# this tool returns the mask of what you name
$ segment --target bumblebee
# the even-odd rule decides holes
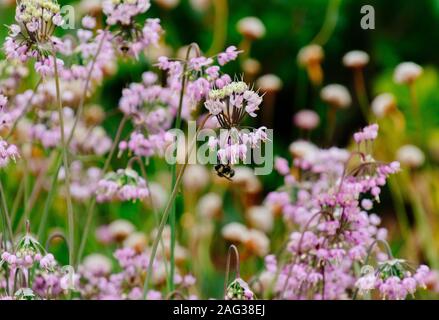
[[[125,43],[121,45],[120,48],[119,48],[123,55],[124,53],[124,55],[127,54],[129,52],[130,48],[128,44]]]
[[[218,176],[221,177],[225,178],[231,181],[234,175],[235,175],[235,171],[233,170],[229,164],[219,164],[215,165],[215,170]]]

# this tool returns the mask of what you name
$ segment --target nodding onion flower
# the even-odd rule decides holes
[[[225,134],[221,134],[219,139],[211,137],[209,141],[209,145],[212,150],[219,147],[217,157],[219,162],[224,165],[233,165],[245,160],[248,147],[255,148],[260,144],[258,143],[267,141],[266,127],[261,127],[251,132],[243,132],[241,124],[247,114],[252,117],[256,117],[256,112],[262,102],[262,97],[256,92],[250,89],[246,83],[239,81],[228,84],[220,89],[215,89],[210,91],[205,106],[211,115],[215,116],[221,129],[225,129]]]
[[[381,262],[379,262],[377,267],[375,268],[369,265],[363,267],[363,275],[356,281],[355,285],[360,295],[366,294],[373,290],[377,290],[382,298],[382,299],[401,300],[405,299],[407,295],[414,295],[418,288],[425,288],[426,286],[425,282],[429,273],[429,268],[424,265],[419,266],[416,270],[405,261],[406,260],[392,258],[392,259]]]
[[[17,24],[12,24],[9,28],[9,35],[6,39],[4,46],[5,51],[8,59],[18,59],[23,62],[27,61],[30,58],[35,58],[40,62],[49,56],[53,47],[59,42],[53,36],[56,27],[61,26],[64,22],[60,14],[60,7],[56,0],[18,0],[17,3],[15,19]]]
[[[157,45],[158,42],[163,31],[160,25],[160,19],[146,19],[143,25],[136,22],[136,16],[143,14],[149,9],[151,5],[149,0],[105,0],[103,3],[103,11],[107,18],[107,23],[112,26],[116,26],[115,36],[114,40],[123,54],[127,54],[137,58],[141,51],[150,45]]]

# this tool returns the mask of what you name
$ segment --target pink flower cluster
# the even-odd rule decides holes
[[[0,139],[0,168],[6,167],[9,163],[11,160],[15,162],[17,158],[21,157],[20,156],[18,150],[16,146],[12,144],[8,144],[5,140]]]
[[[243,51],[238,51],[236,47],[234,46],[229,46],[225,51],[219,54],[218,55],[217,60],[218,58],[218,63],[222,66],[226,64],[231,61],[236,60],[236,58],[239,56],[237,55]]]
[[[269,140],[266,131],[267,127],[261,127],[251,132],[240,128],[242,121],[247,114],[252,117],[256,117],[256,111],[263,100],[257,93],[249,89],[247,85],[243,82],[232,82],[219,89],[210,90],[208,97],[204,104],[210,115],[214,116],[221,130],[219,138],[210,137],[208,143],[211,150],[217,150],[217,160],[223,164],[231,164],[233,165],[246,160],[248,150],[259,147],[260,143]]]
[[[84,168],[84,164],[79,161],[72,161],[70,171],[71,172],[70,183],[70,193],[73,198],[78,201],[84,201],[89,199],[94,196],[98,187],[98,182],[100,181],[102,174],[102,170],[96,167]],[[65,180],[65,171],[62,166],[58,175],[58,180]]]
[[[265,127],[261,127],[257,129],[249,132],[244,130],[240,130],[236,128],[232,128],[228,130],[221,130],[219,138],[211,137],[209,139],[208,144],[211,151],[216,151],[219,162],[223,164],[229,164],[234,165],[243,162],[247,159],[247,152],[252,148],[256,148],[260,147],[260,144],[268,140],[268,137],[266,132],[267,128]]]
[[[79,271],[81,279],[80,291],[82,298],[104,300],[123,300],[127,299],[132,300],[137,300],[142,299],[145,270],[148,274],[149,252],[136,252],[133,248],[126,247],[115,251],[114,256],[118,263],[120,271],[111,274],[111,269],[104,265],[100,268],[96,267],[100,264],[96,262],[92,265],[83,264],[79,267]],[[153,266],[154,270],[152,279],[154,288],[158,289],[164,284],[165,276],[164,261],[158,257],[154,262]],[[195,279],[191,274],[183,275],[177,273],[174,282],[179,292],[185,292],[195,284]],[[145,297],[149,300],[160,300],[165,298],[160,291],[150,289]],[[190,295],[189,299],[195,299],[197,296]]]
[[[121,141],[118,148],[122,151],[128,150],[138,156],[143,156],[150,157],[154,155],[162,155],[168,142],[167,130],[170,129],[178,109],[179,97],[178,93],[173,90],[169,87],[163,87],[156,84],[157,76],[152,73],[148,72],[143,75],[144,83],[133,83],[127,88],[123,90],[119,105],[120,110],[127,116],[131,118],[136,129],[132,132],[128,141]],[[185,118],[188,114],[188,105],[184,104],[182,112]]]
[[[149,0],[104,0],[102,4],[103,12],[107,17],[107,23],[110,25],[114,25],[119,23],[123,25],[129,25],[133,23],[133,20],[136,16],[146,12],[150,7],[151,5]]]
[[[377,240],[384,240],[388,231],[379,227],[380,219],[376,214],[367,212],[373,208],[372,198],[378,199],[381,189],[385,184],[388,176],[399,171],[399,164],[395,162],[387,164],[364,160],[373,159],[371,155],[360,155],[361,163],[354,169],[348,170],[350,160],[355,154],[349,155],[348,151],[334,148],[325,150],[301,141],[301,145],[291,145],[290,150],[295,157],[294,168],[290,169],[286,160],[282,158],[276,159],[275,167],[285,178],[285,185],[278,191],[270,193],[264,203],[275,212],[281,213],[288,224],[296,226],[296,230],[292,232],[287,247],[290,257],[287,263],[277,263],[272,257],[266,261],[266,272],[275,278],[273,290],[278,298],[297,299],[311,298],[316,299],[342,299],[349,298],[358,280],[354,268],[356,264],[364,262],[371,245]],[[362,131],[370,139],[369,133],[379,128],[371,126]],[[293,174],[298,168],[301,172],[299,176]],[[385,297],[392,298],[397,297],[388,293]],[[363,278],[359,283],[365,282],[363,289],[368,283]]]
[[[91,153],[98,155],[102,155],[108,152],[111,146],[112,142],[102,127],[98,126],[91,128],[85,124],[81,119],[77,124],[74,133],[70,146],[72,150],[76,152]],[[59,118],[58,112],[54,111],[55,112],[43,113],[40,114],[40,122],[28,128],[28,134],[30,138],[41,143],[46,148],[54,148],[61,145],[61,136]],[[65,136],[68,137],[72,131],[75,121],[75,114],[72,109],[65,107],[63,110],[64,128]]]
[[[57,42],[53,36],[54,28],[63,24],[63,20],[60,13],[60,7],[55,0],[45,0],[41,1],[27,0],[22,0],[17,4],[15,17],[17,24],[9,25],[9,34],[4,44],[4,49],[7,59],[16,59],[22,62],[26,62],[30,58],[35,58],[39,61],[49,56],[52,49],[51,46]]]
[[[354,134],[354,139],[357,144],[358,144],[364,141],[372,141],[376,139],[378,135],[378,124],[373,124],[366,127],[361,131]]]
[[[418,288],[426,288],[426,282],[430,271],[428,267],[424,265],[420,266],[412,276],[411,271],[406,271],[406,263],[404,260],[396,259],[391,260],[379,263],[377,270],[372,269],[370,273],[364,275],[357,280],[355,285],[358,289],[359,294],[362,295],[366,294],[373,290],[377,290],[383,299],[399,300],[403,300],[409,295],[415,296],[414,295]]]
[[[211,90],[205,104],[206,109],[214,116],[216,116],[220,124],[226,127],[238,126],[246,113],[252,117],[256,117],[255,111],[259,110],[259,106],[262,102],[262,98],[255,92],[249,89],[247,85],[243,82],[232,82],[219,89]]]
[[[62,272],[54,257],[51,253],[47,253],[37,241],[31,236],[27,234],[18,242],[16,251],[3,251],[0,256],[0,288],[6,295],[0,297],[0,299],[45,299],[60,298],[72,287],[71,279]]]
[[[219,66],[215,64],[215,59],[198,55],[194,57],[190,58],[188,62],[175,61],[163,56],[159,57],[157,65],[161,70],[167,71],[168,75],[167,85],[174,90],[181,90],[181,79],[183,75],[183,69],[189,75],[185,94],[193,105],[203,101],[208,97],[210,91],[215,88],[222,88],[232,82],[231,77],[226,74],[221,74],[220,66],[224,65],[231,61],[235,60],[240,52],[233,46],[227,48],[225,52],[218,54],[217,59]]]
[[[116,172],[111,172],[106,174],[104,178],[99,181],[97,186],[96,195],[98,202],[106,202],[114,200],[129,201],[142,200],[149,196],[149,191],[145,180],[137,174],[137,172],[131,169],[120,169]]]

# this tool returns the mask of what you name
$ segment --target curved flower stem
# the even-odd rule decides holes
[[[342,0],[330,0],[323,25],[321,29],[312,42],[321,46],[325,45],[331,36],[336,27],[339,15],[339,8]]]
[[[96,197],[92,196],[86,211],[86,222],[84,226],[81,240],[78,252],[77,259],[77,264],[79,263],[84,251],[91,223],[96,202]],[[105,174],[109,167],[116,150],[124,127],[129,117],[124,116],[120,123],[109,154],[104,164],[102,171]]]
[[[175,300],[172,298],[176,297],[178,297],[182,300],[187,300],[187,297],[181,292],[177,290],[171,292],[166,296],[166,300],[172,300],[170,299]]]
[[[70,170],[68,158],[68,144],[65,138],[64,124],[63,115],[63,109],[60,91],[59,75],[58,73],[57,60],[54,48],[52,51],[53,60],[54,64],[55,78],[56,93],[58,106],[58,111],[60,128],[62,148],[62,152],[63,162],[65,173],[65,179],[66,201],[67,205],[68,225],[68,230],[69,246],[71,249],[69,253],[69,264],[74,266],[74,249],[75,235],[74,216],[73,205],[71,196],[70,191]]]
[[[139,156],[135,156],[128,161],[127,167],[131,168],[133,163],[133,162],[137,162],[139,164],[142,177],[145,180],[146,186],[149,192],[148,195],[148,200],[150,208],[153,210],[154,221],[157,227],[158,227],[159,223],[159,216],[155,205],[153,199],[147,176],[145,165],[144,163]],[[163,257],[164,256],[166,256],[165,253],[165,248],[164,244],[163,239],[160,239],[160,244]],[[169,275],[168,265],[166,263],[164,264],[165,268],[166,277],[170,276]]]
[[[5,231],[8,233],[10,241],[13,245],[13,239],[14,241],[13,235],[12,226],[7,206],[2,180],[0,178],[0,197],[1,205],[0,210],[2,213],[3,223]],[[7,237],[3,236],[4,240],[7,239],[5,238]]]
[[[48,238],[46,242],[45,248],[46,252],[49,252],[49,248],[51,243],[53,240],[58,238],[64,240],[64,241],[66,244],[68,251],[70,251],[69,244],[67,239],[64,233],[62,232],[53,232]]]
[[[168,288],[170,292],[174,291],[174,285],[175,263],[175,255],[176,233],[176,201],[173,201],[171,209],[170,218],[171,239],[170,248],[170,271],[168,279]],[[188,61],[192,50],[196,50],[196,55],[199,56],[200,54],[200,50],[197,44],[193,43],[189,45],[187,50],[182,73],[181,86],[178,109],[176,117],[175,129],[180,129],[182,120],[181,117],[184,99],[186,85],[187,81],[187,77]],[[171,171],[172,181],[172,186],[175,186],[176,182],[176,168],[177,164],[175,163],[172,167]]]
[[[232,251],[235,256],[235,279],[240,277],[240,265],[239,252],[236,246],[234,245],[230,245],[227,256],[226,271],[224,282],[224,297],[226,297],[228,284],[229,279],[230,267],[232,253]]]
[[[58,154],[56,158],[55,169],[52,175],[52,179],[50,184],[50,188],[46,199],[37,234],[37,238],[41,241],[43,236],[44,230],[45,232],[49,211],[54,197],[56,193],[56,186],[58,179],[58,174],[62,163],[62,159]]]
[[[183,176],[188,164],[188,161],[185,161],[177,176],[172,192],[164,210],[160,224],[158,228],[156,237],[154,240],[152,248],[147,271],[147,275],[144,282],[143,297],[145,299],[148,291],[148,287],[151,279],[153,269],[153,265],[157,251],[157,248],[165,226],[168,220],[171,208],[175,201],[176,196],[182,180]],[[186,160],[192,152],[197,140],[198,134],[203,128],[210,116],[206,116],[203,120],[197,132],[187,153],[186,152]]]
[[[387,241],[380,239],[376,239],[369,247],[367,253],[364,265],[367,265],[369,261],[371,254],[375,246],[381,243],[382,244],[383,244],[390,259],[392,259],[394,258],[390,247]],[[356,300],[359,290],[360,289],[356,288],[353,295],[352,300]]]
[[[215,12],[214,28],[213,33],[213,40],[211,46],[208,51],[207,55],[212,56],[216,53],[222,50],[227,38],[228,4],[228,0],[214,0],[213,4]]]
[[[101,51],[107,35],[107,31],[109,30],[109,26],[107,26],[98,45],[98,47],[96,53],[93,57],[91,61],[90,68],[88,72],[86,80],[79,104],[77,114],[71,131],[68,138],[68,145],[70,144],[74,133],[84,108],[85,101],[93,72],[93,70],[96,64],[97,59]]]
[[[307,232],[311,224],[316,218],[321,216],[322,215],[330,214],[329,213],[325,211],[319,211],[310,217],[310,218],[305,225],[300,238],[299,241],[297,251],[297,258],[300,258],[301,254],[302,245],[305,232]],[[288,286],[288,282],[292,274],[292,266],[290,266],[282,291],[280,295],[281,298],[284,297]]]

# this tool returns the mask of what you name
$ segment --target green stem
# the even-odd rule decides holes
[[[35,87],[29,100],[29,102],[25,108],[22,112],[14,122],[8,134],[5,139],[6,140],[8,140],[10,138],[17,126],[19,121],[25,116],[28,109],[31,104],[34,97],[38,89],[42,82],[43,78],[40,77]]]
[[[20,202],[24,192],[24,179],[20,179],[20,183],[18,188],[16,194],[15,198],[13,202],[11,214],[11,222],[14,223],[19,206]]]
[[[80,102],[78,108],[77,115],[67,141],[67,145],[69,146],[73,138],[74,133],[80,117],[83,111],[85,101],[87,94],[88,88],[91,80],[92,72],[96,63],[98,55],[102,49],[106,34],[104,34],[98,46],[96,53],[93,57],[91,63],[87,76]],[[48,195],[46,200],[44,209],[38,232],[38,238],[40,241],[42,236],[45,229],[49,211],[52,202],[55,195],[56,186],[58,174],[62,163],[61,157],[59,155],[56,161],[55,171],[52,179]],[[108,30],[108,26],[106,30]],[[73,252],[73,250],[70,251]]]
[[[159,216],[153,200],[153,199],[147,176],[145,165],[142,160],[139,156],[135,156],[129,160],[127,167],[131,167],[133,161],[135,161],[139,164],[142,177],[145,180],[146,186],[149,192],[148,195],[148,200],[150,208],[153,210],[154,221],[156,226],[158,227],[159,223]],[[160,239],[160,244],[162,252],[163,257],[165,257],[166,256],[164,243],[162,239]],[[165,269],[166,277],[170,276],[169,275],[168,265],[165,262]]]
[[[171,235],[170,252],[170,271],[167,283],[168,283],[168,291],[171,292],[175,290],[174,286],[175,264],[175,256],[176,234],[176,202],[178,201],[173,201],[169,220],[170,224]],[[181,117],[185,91],[187,80],[187,76],[188,62],[192,49],[196,50],[196,54],[199,56],[200,51],[197,44],[192,43],[189,46],[186,53],[186,57],[183,68],[181,83],[181,88],[179,100],[178,111],[176,116],[175,129],[180,129],[182,120]],[[172,182],[171,186],[175,186],[176,182],[176,169],[177,163],[175,163],[171,169]]]
[[[369,260],[372,253],[372,251],[376,245],[380,244],[380,243],[384,245],[385,248],[389,259],[394,259],[391,249],[387,241],[380,239],[376,239],[369,247],[369,249],[368,249],[365,261],[364,266],[368,265]],[[359,290],[360,289],[356,288],[353,294],[352,300],[356,300]]]
[[[234,245],[230,245],[227,256],[226,269],[225,277],[224,282],[224,297],[226,297],[227,293],[228,282],[229,280],[230,268],[232,253],[235,255],[235,277],[234,279],[240,278],[240,265],[239,252],[236,246]]]
[[[43,211],[38,230],[37,236],[40,242],[42,241],[43,234],[46,228],[47,221],[50,208],[56,193],[56,184],[58,180],[58,175],[60,167],[61,167],[62,161],[61,157],[57,156],[56,158],[55,169],[52,175],[52,178],[49,191],[46,199]]]
[[[57,60],[55,50],[52,50],[54,64],[55,78],[56,94],[58,105],[58,111],[60,128],[62,148],[62,152],[63,162],[65,174],[65,187],[67,208],[68,222],[68,228],[69,248],[71,249],[69,252],[69,264],[74,266],[74,244],[75,240],[74,231],[75,233],[74,218],[73,205],[71,196],[70,191],[70,171],[68,157],[68,149],[67,151],[68,144],[65,138],[63,111],[60,89],[59,77],[57,64]]]
[[[77,264],[79,264],[84,251],[92,221],[94,210],[96,203],[96,197],[93,195],[90,201],[86,210],[86,222],[83,229],[82,236],[77,256]],[[105,174],[109,167],[118,145],[118,143],[121,137],[123,129],[129,117],[124,116],[120,123],[109,154],[105,162],[102,172]]]
[[[5,228],[9,235],[9,238],[12,244],[14,239],[13,236],[11,221],[9,215],[7,204],[4,191],[3,185],[1,179],[0,180],[0,200],[2,205],[0,209],[0,210],[3,214],[3,223]],[[5,238],[5,235],[2,236]]]
[[[154,240],[152,248],[147,271],[147,275],[145,279],[143,293],[143,298],[145,299],[148,291],[148,287],[152,276],[153,269],[153,265],[157,251],[158,245],[160,241],[165,225],[168,220],[172,205],[173,205],[185,171],[189,161],[185,161],[177,176],[175,184],[173,186],[173,190],[164,210],[160,224],[157,231],[157,234]],[[202,130],[205,124],[210,117],[208,115],[203,121],[200,126],[188,151],[185,158],[186,158],[191,154],[196,142],[199,131]]]
[[[227,37],[228,15],[228,4],[227,0],[214,0],[213,4],[215,11],[213,39],[211,46],[208,51],[207,56],[212,56],[223,49]]]
[[[324,23],[321,29],[312,42],[321,46],[325,45],[330,38],[336,27],[339,15],[339,8],[342,0],[331,0],[328,5]]]

